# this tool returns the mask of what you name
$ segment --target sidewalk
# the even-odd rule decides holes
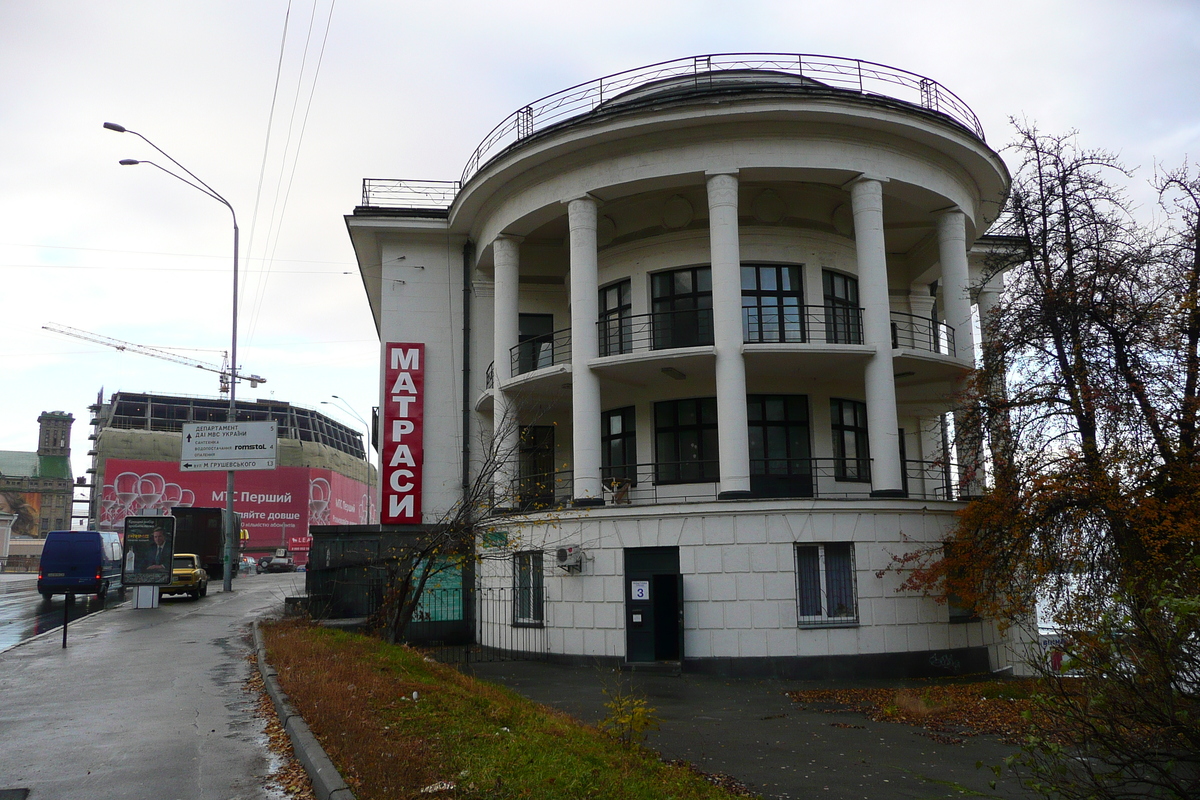
[[[474,676],[505,685],[536,701],[563,711],[592,724],[606,716],[604,689],[622,684],[644,694],[662,722],[660,731],[651,732],[647,744],[668,759],[685,759],[706,772],[729,774],[766,798],[823,798],[853,800],[884,800],[888,798],[961,798],[966,796],[1015,799],[1031,797],[1008,772],[991,789],[992,770],[976,768],[975,763],[998,764],[1017,749],[991,737],[969,737],[960,745],[941,744],[927,737],[921,729],[898,724],[873,722],[858,714],[801,709],[782,693],[789,689],[836,688],[829,683],[728,679],[691,674],[672,676],[559,666],[535,661],[472,664]]]
[[[251,671],[249,631],[252,620],[282,604],[284,596],[296,593],[293,575],[239,577],[233,593],[222,593],[217,584],[205,599],[167,598],[158,609],[134,609],[110,595],[110,609],[70,623],[67,650],[61,648],[61,631],[53,631],[0,654],[0,789],[29,789],[29,800],[184,800],[216,798],[235,800],[277,797],[263,788],[273,758],[266,746],[263,721],[253,716],[255,696],[243,690]]]

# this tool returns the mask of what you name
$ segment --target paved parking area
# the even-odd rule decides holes
[[[769,680],[725,679],[689,674],[678,676],[616,672],[606,669],[564,666],[538,662],[503,662],[471,665],[475,676],[508,686],[531,699],[562,710],[586,722],[595,723],[606,715],[604,689],[623,684],[644,694],[661,720],[661,729],[651,733],[647,743],[668,759],[685,759],[706,772],[730,774],[767,798],[836,798],[840,799],[993,797],[1010,799],[1034,797],[1010,774],[989,785],[996,777],[990,769],[977,769],[975,763],[998,764],[1016,749],[992,737],[968,737],[963,744],[943,744],[930,739],[921,729],[898,724],[874,722],[852,712],[832,714],[801,708],[784,695],[788,689],[833,688],[830,684]]]

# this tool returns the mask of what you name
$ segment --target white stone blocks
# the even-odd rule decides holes
[[[726,629],[747,629],[752,627],[752,611],[751,604],[734,602],[724,604],[724,620]]]
[[[717,573],[708,575],[709,599],[713,601],[730,600],[736,600],[736,579],[734,575]]]
[[[702,517],[704,536],[705,545],[733,544],[736,538],[734,517],[725,515]]]
[[[743,573],[735,575],[737,599],[741,601],[763,600],[765,595],[763,575],[756,573]]]
[[[743,658],[758,657],[766,657],[769,653],[765,631],[751,630],[743,630],[738,632],[738,655]]]
[[[733,545],[721,547],[722,559],[722,571],[726,573],[744,573],[750,571],[750,548],[746,546]]]

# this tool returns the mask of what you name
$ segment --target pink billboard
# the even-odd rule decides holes
[[[300,467],[278,467],[273,470],[240,471],[236,477],[234,507],[249,538],[242,541],[242,549],[260,552],[286,546],[304,564],[311,541],[309,525],[363,524],[378,521],[377,509],[372,507],[368,485],[327,469]],[[176,462],[148,461],[110,458],[106,461],[98,524],[101,530],[121,530],[126,516],[168,514],[173,507],[226,507],[226,472],[182,472]]]

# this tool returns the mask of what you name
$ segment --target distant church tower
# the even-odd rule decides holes
[[[71,429],[74,419],[70,413],[56,411],[54,412],[43,412],[38,418],[40,429],[37,456],[70,456],[70,437]]]

